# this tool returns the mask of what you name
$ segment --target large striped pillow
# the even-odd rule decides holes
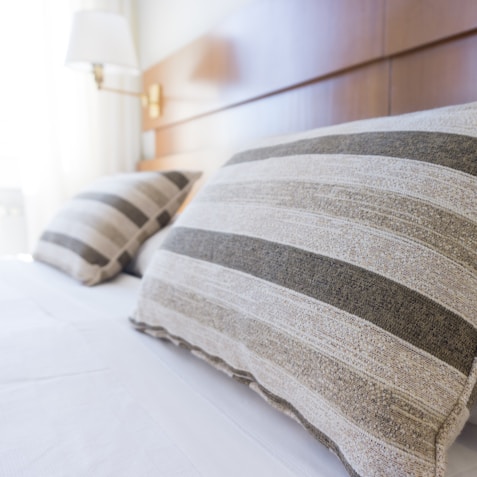
[[[477,103],[411,114],[355,122],[276,140],[235,155],[197,197],[176,224],[146,273],[133,322],[138,329],[183,345],[250,386],[278,408],[291,415],[339,456],[351,476],[444,476],[447,450],[468,418],[477,390]]]
[[[169,171],[120,174],[102,178],[68,202],[54,218],[40,238],[34,253],[35,258],[61,269],[86,285],[94,285],[115,276],[123,269],[144,241],[168,222],[183,202],[193,184],[201,174],[197,172]]]

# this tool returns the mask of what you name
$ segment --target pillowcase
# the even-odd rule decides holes
[[[34,252],[34,258],[60,269],[86,285],[93,285],[113,277],[123,269],[146,239],[160,228],[166,225],[185,199],[193,184],[201,176],[200,172],[174,171],[165,172],[141,172],[115,175],[102,178],[69,201],[55,217],[42,234]]]
[[[293,417],[339,457],[351,476],[445,476],[446,452],[466,422],[476,397],[477,307],[477,103],[398,116],[354,122],[279,139],[235,155],[193,201],[174,226],[144,276],[139,301],[132,322],[140,330],[184,346],[257,391],[274,406]]]
[[[160,247],[162,245],[171,229],[172,225],[176,219],[177,215],[175,215],[168,224],[150,237],[140,246],[137,252],[125,269],[125,272],[140,277],[144,276],[146,270],[149,264],[151,263],[153,255]]]

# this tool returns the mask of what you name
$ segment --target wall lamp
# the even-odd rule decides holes
[[[130,30],[125,18],[117,13],[95,10],[87,10],[74,13],[66,61],[66,65],[75,69],[92,72],[98,89],[126,95],[135,96],[141,99],[143,107],[147,108],[151,118],[158,118],[161,113],[161,88],[159,84],[152,84],[146,93],[139,93],[103,86],[105,74],[140,74],[139,68]]]

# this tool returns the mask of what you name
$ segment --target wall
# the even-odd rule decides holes
[[[224,17],[253,0],[135,0],[136,6],[136,15],[138,54],[140,66],[143,71],[149,68],[206,32]],[[142,159],[150,159],[155,157],[155,140],[153,131],[149,131],[142,134]]]
[[[141,69],[145,70],[207,31],[221,19],[236,9],[252,1],[250,0],[136,0],[139,50],[139,58]]]
[[[105,93],[99,94],[90,75],[76,72],[64,66],[72,11],[93,8],[116,11],[125,15],[135,27],[136,0],[22,0],[18,2],[3,2],[0,20],[0,56],[13,74],[3,74],[0,95],[0,126],[2,133],[0,140],[0,254],[30,251],[47,222],[65,200],[100,175],[134,169],[140,156],[141,110],[138,99]],[[109,85],[137,91],[141,88],[140,76],[133,78],[108,78]]]
[[[9,188],[0,187],[0,256],[6,254],[13,254],[22,253],[27,251],[27,245],[26,224],[24,214],[24,201],[22,191],[20,188],[9,187]]]

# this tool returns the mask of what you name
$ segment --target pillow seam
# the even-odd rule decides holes
[[[436,432],[435,445],[435,477],[444,477],[446,469],[446,457],[449,444],[452,444],[457,436],[461,431],[468,419],[470,412],[467,407],[467,402],[474,388],[477,384],[477,357],[474,353],[474,359],[469,373],[464,384],[461,392],[452,408],[446,418]]]

